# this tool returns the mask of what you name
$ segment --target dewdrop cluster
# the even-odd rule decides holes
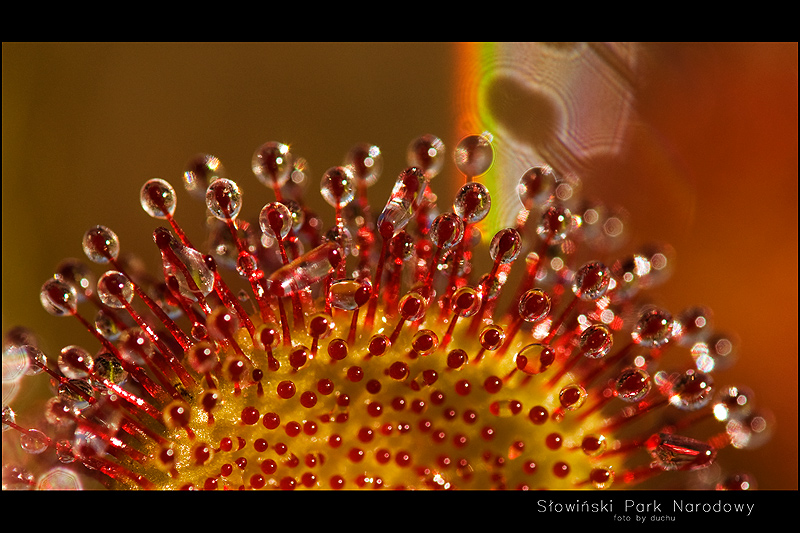
[[[3,349],[3,382],[7,384],[49,379],[53,393],[41,413],[17,417],[11,405],[3,405],[3,489],[83,488],[90,480],[114,489],[198,490],[315,489],[603,489],[641,486],[746,489],[755,486],[748,474],[715,464],[719,449],[757,447],[770,433],[770,415],[756,408],[748,388],[717,384],[714,373],[730,365],[736,354],[734,339],[714,329],[710,310],[693,306],[675,315],[646,301],[646,290],[667,280],[674,255],[668,246],[651,246],[626,254],[616,245],[623,222],[611,209],[578,198],[578,177],[539,164],[518,177],[519,213],[513,225],[487,235],[485,220],[492,206],[491,192],[481,180],[494,160],[493,139],[487,134],[465,136],[449,154],[440,138],[426,134],[412,141],[385,205],[369,205],[367,191],[384,173],[380,148],[359,143],[320,179],[320,192],[333,211],[328,223],[303,202],[309,178],[304,161],[283,143],[269,141],[255,151],[251,169],[269,196],[256,222],[240,219],[242,193],[215,156],[193,156],[183,177],[186,194],[205,203],[209,224],[202,242],[193,242],[176,219],[177,191],[164,179],[151,179],[141,187],[141,208],[156,221],[152,236],[163,269],[147,272],[108,226],[90,227],[81,240],[85,258],[64,260],[40,290],[43,309],[90,332],[97,341],[92,347],[66,343],[59,353],[44,353],[34,332],[21,326],[5,333]],[[453,198],[436,197],[434,183],[459,179],[460,187]]]

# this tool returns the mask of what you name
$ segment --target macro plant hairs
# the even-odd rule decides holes
[[[251,147],[247,174],[232,175],[226,161],[211,151],[181,154],[182,172],[142,177],[129,227],[118,229],[99,221],[73,236],[75,254],[58,260],[31,301],[81,333],[81,341],[48,339],[35,325],[21,324],[3,331],[3,489],[286,490],[692,489],[749,490],[759,481],[735,457],[770,440],[776,417],[746,384],[726,382],[725,371],[747,354],[708,308],[688,298],[684,308],[666,309],[652,294],[669,286],[679,251],[654,234],[648,243],[625,247],[629,221],[613,199],[584,195],[583,175],[556,152],[521,162],[522,170],[511,176],[502,161],[515,141],[499,123],[485,127],[464,133],[414,131],[404,146],[381,147],[367,138],[353,140],[337,162],[307,160],[294,140],[270,135]],[[18,408],[14,394],[33,383],[48,392],[35,413]],[[148,248],[131,250],[124,237],[133,231],[148,235]],[[111,194],[107,201],[128,210],[132,200]],[[371,192],[378,183],[386,193],[381,199]],[[504,185],[493,176],[502,169]]]

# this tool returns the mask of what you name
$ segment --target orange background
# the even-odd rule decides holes
[[[179,184],[184,163],[194,153],[207,151],[217,155],[244,191],[244,216],[253,216],[271,196],[254,178],[248,166],[254,149],[267,140],[286,142],[310,162],[312,189],[327,167],[340,164],[349,147],[362,139],[380,145],[385,155],[384,187],[405,164],[405,148],[412,137],[429,132],[440,136],[450,149],[479,115],[465,88],[476,82],[464,62],[474,61],[474,47],[444,43],[316,44],[34,44],[3,43],[3,330],[20,323],[37,329],[51,355],[64,345],[94,342],[73,320],[49,317],[38,304],[38,290],[63,256],[83,257],[79,242],[87,227],[101,222],[118,232],[123,248],[141,253],[152,269],[159,257],[150,235],[156,224],[138,206],[138,191],[145,179],[162,176],[178,188],[177,218],[198,241],[204,207],[189,199]],[[670,242],[678,250],[678,268],[669,284],[655,295],[673,313],[692,304],[710,305],[721,328],[738,333],[743,350],[736,368],[725,373],[724,382],[747,383],[756,391],[757,403],[773,409],[779,421],[772,441],[761,449],[736,454],[765,489],[797,489],[797,44],[714,44],[642,44],[638,51],[643,82],[637,89],[633,136],[623,153],[586,171],[585,190],[630,210],[635,240],[657,239]],[[377,185],[371,196],[380,205],[386,196]],[[319,212],[332,216],[323,203]]]

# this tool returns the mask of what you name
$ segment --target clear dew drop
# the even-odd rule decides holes
[[[483,349],[490,351],[494,351],[500,348],[505,340],[506,336],[504,331],[501,326],[494,324],[488,324],[482,328],[479,334],[479,341]]]
[[[19,347],[19,348],[28,360],[28,363],[26,371],[26,375],[30,376],[37,375],[43,372],[44,368],[47,364],[47,359],[44,353],[39,348],[29,345],[24,345]]]
[[[290,177],[294,169],[294,158],[288,145],[279,142],[271,141],[265,143],[257,149],[252,156],[251,167],[253,172],[258,180],[264,185],[272,189],[278,189],[286,184]]]
[[[107,263],[111,260],[115,260],[118,256],[120,247],[118,237],[112,230],[105,226],[101,225],[96,225],[85,232],[82,243],[84,252],[89,259],[94,263],[103,264]]]
[[[379,216],[377,220],[377,226],[380,228],[382,236],[391,238],[405,227],[412,217],[414,212],[411,203],[400,198],[390,198]]]
[[[451,304],[452,310],[462,317],[470,317],[474,315],[479,311],[481,303],[481,298],[480,293],[473,288],[468,286],[464,286],[457,289],[453,294],[451,298]]]
[[[140,191],[140,203],[143,209],[149,216],[159,219],[165,219],[174,214],[176,208],[177,198],[175,191],[171,184],[162,179],[156,178],[147,181],[142,187]]]
[[[427,181],[421,169],[414,167],[410,167],[403,170],[396,179],[391,193],[382,211],[377,220],[377,227],[380,234],[383,238],[391,238],[403,229],[413,217],[419,205],[419,201],[427,187]]]
[[[350,229],[341,224],[335,224],[328,229],[324,236],[324,240],[332,242],[336,244],[340,247],[342,254],[346,256],[354,254],[357,248],[354,244],[354,240]]]
[[[611,279],[610,270],[603,263],[596,261],[592,261],[581,266],[576,273],[572,288],[574,294],[583,301],[595,301],[601,298],[608,290]]]
[[[355,178],[352,171],[349,167],[337,166],[329,169],[325,172],[320,183],[320,191],[322,196],[328,204],[335,208],[342,208],[349,204],[354,198],[355,194],[355,188],[354,186]]]
[[[668,396],[670,404],[682,410],[693,411],[701,408],[705,406],[713,399],[714,383],[710,375],[693,369],[689,369],[672,380]]]
[[[48,447],[48,442],[49,440],[44,433],[40,430],[33,428],[21,434],[19,439],[22,450],[29,454],[36,455],[43,453]]]
[[[242,196],[241,191],[237,183],[232,180],[225,178],[220,178],[209,185],[206,194],[206,204],[212,215],[218,219],[223,221],[235,219],[238,215],[242,206]]]
[[[466,224],[473,224],[481,221],[487,216],[491,208],[491,197],[487,188],[482,183],[474,182],[469,182],[461,187],[457,193],[453,205],[453,210],[457,215],[463,219]]]
[[[462,138],[457,145],[454,152],[454,157],[457,168],[470,180],[487,172],[490,168],[494,159],[494,150],[491,137],[487,132],[483,134],[469,135]]]
[[[310,337],[320,340],[328,338],[333,332],[336,326],[331,316],[325,313],[316,313],[309,317],[307,325],[307,330]]]
[[[551,245],[560,243],[565,240],[574,227],[573,217],[571,211],[565,207],[560,205],[556,205],[550,207],[544,211],[537,226],[536,230],[541,239]]]
[[[533,343],[525,346],[515,355],[516,368],[527,374],[532,375],[540,374],[549,368],[555,359],[555,351],[548,346],[540,343]]]
[[[511,228],[507,228],[499,231],[495,234],[490,244],[489,253],[492,260],[497,261],[503,264],[507,264],[513,262],[519,256],[522,245],[522,238],[520,234],[516,229]]]
[[[104,455],[108,450],[108,444],[96,434],[87,428],[78,427],[75,432],[72,444],[73,449],[75,453],[79,458],[86,457],[94,457]]]
[[[464,225],[461,218],[452,213],[444,213],[437,216],[431,224],[429,232],[429,236],[432,242],[442,250],[447,250],[460,243],[464,236]]]
[[[383,156],[379,147],[370,143],[358,143],[350,149],[345,158],[345,166],[350,167],[356,180],[362,182],[369,187],[376,183],[383,171]]]
[[[613,335],[610,329],[605,324],[593,324],[585,329],[581,334],[579,340],[579,347],[583,356],[592,359],[598,359],[603,357],[608,354],[613,344]]]
[[[651,382],[649,374],[643,369],[632,367],[623,370],[614,382],[614,392],[617,397],[627,402],[637,402],[643,399],[649,392],[651,388]]]
[[[402,318],[407,321],[415,321],[421,319],[426,313],[428,302],[426,298],[416,291],[412,291],[402,296],[398,304],[398,310]]]
[[[64,376],[70,379],[81,379],[85,378],[93,371],[94,365],[94,359],[90,353],[82,347],[74,345],[63,347],[58,356],[58,368]]]
[[[40,301],[44,309],[50,314],[54,316],[58,316],[73,315],[77,310],[77,305],[78,301],[77,294],[74,288],[66,283],[57,279],[53,278],[46,281],[43,285],[40,292]]]
[[[551,309],[551,298],[544,290],[536,288],[527,291],[522,295],[519,301],[518,306],[520,317],[527,322],[535,323],[542,320],[548,315]]]
[[[161,251],[164,279],[176,278],[179,292],[185,297],[193,301],[199,301],[201,295],[208,296],[214,288],[215,280],[214,274],[208,266],[204,256],[201,252],[185,245],[173,237],[166,228],[161,227],[154,230],[154,239]],[[176,265],[176,259],[180,263]]]
[[[398,198],[412,205],[417,204],[427,188],[428,182],[421,169],[414,167],[408,167],[398,174],[389,199]]]
[[[237,272],[244,278],[250,280],[257,279],[259,271],[258,262],[256,256],[248,251],[244,251],[239,253],[236,258],[236,262],[235,264]]]
[[[439,337],[433,330],[427,329],[421,329],[415,333],[410,344],[418,356],[427,356],[435,351],[439,344]]]
[[[524,172],[518,184],[517,191],[521,202],[524,208],[528,210],[540,209],[554,199],[557,182],[555,174],[551,167],[544,165],[530,168]]]
[[[581,385],[573,383],[563,387],[559,393],[559,401],[562,407],[567,410],[576,410],[584,404],[588,396],[587,391]]]
[[[2,430],[3,432],[7,431],[11,429],[11,424],[16,423],[16,413],[8,406],[4,404],[2,412]]]
[[[259,224],[263,233],[275,239],[283,239],[288,235],[294,224],[294,218],[292,213],[289,208],[284,203],[278,202],[273,202],[265,205],[262,209],[259,215]]]
[[[409,165],[420,168],[423,172],[426,178],[431,179],[439,174],[444,164],[445,158],[445,146],[442,140],[436,136],[431,134],[424,134],[412,141],[407,148],[407,161]]]
[[[304,289],[317,282],[334,271],[343,259],[343,250],[338,243],[331,241],[326,242],[297,258],[287,265],[280,268],[271,274],[268,280],[269,290],[276,296],[283,297]]]
[[[97,289],[98,295],[103,303],[108,306],[114,308],[124,308],[132,301],[134,292],[133,286],[130,280],[122,273],[115,271],[108,271],[99,278]]]
[[[673,335],[674,322],[671,314],[663,309],[652,308],[643,312],[633,328],[632,337],[635,343],[643,347],[652,348],[663,346],[670,341]]]
[[[328,293],[331,305],[336,308],[351,311],[356,310],[367,302],[371,293],[370,286],[354,279],[341,279],[331,283]]]

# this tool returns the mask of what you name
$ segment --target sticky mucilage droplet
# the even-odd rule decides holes
[[[275,271],[268,279],[268,285],[271,293],[279,297],[284,297],[306,288],[330,275],[343,259],[341,247],[337,243],[328,241]]]

